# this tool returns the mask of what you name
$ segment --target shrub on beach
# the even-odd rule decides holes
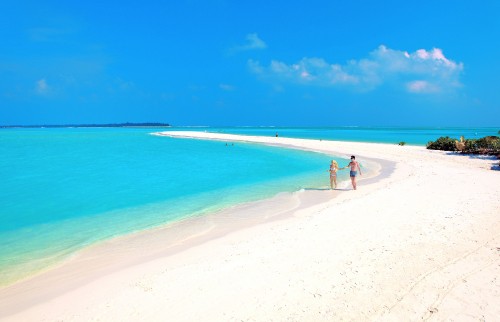
[[[427,146],[427,149],[437,150],[450,151],[457,151],[457,149],[455,143],[456,139],[447,136],[445,137],[441,137],[436,140],[437,141],[432,141],[428,142]]]
[[[456,140],[455,143],[456,149],[461,152],[463,152],[465,150],[466,142],[463,135],[462,137],[461,135],[460,140],[461,141]]]
[[[488,136],[478,139],[465,139],[461,136],[460,141],[447,137],[441,137],[434,141],[430,141],[427,145],[427,149],[441,150],[448,151],[460,151],[461,153],[478,154],[487,154],[500,155],[500,138],[496,136]]]
[[[403,141],[402,141],[398,143],[399,146],[403,146],[407,143]]]
[[[496,154],[500,153],[500,138],[496,136],[488,136],[475,140],[474,139],[470,140],[466,140],[466,149],[462,152],[466,153],[489,154]]]

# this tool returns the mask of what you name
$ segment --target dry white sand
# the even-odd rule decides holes
[[[493,160],[425,150],[421,147],[295,139],[253,137],[195,132],[166,132],[170,135],[212,139],[257,142],[321,151],[342,156],[356,155],[360,162],[383,160],[380,165],[391,168],[391,176],[359,181],[358,190],[309,191],[278,197],[266,202],[237,207],[192,223],[198,230],[181,232],[172,239],[166,238],[164,229],[116,239],[87,249],[60,266],[31,279],[0,289],[0,320],[11,321],[335,321],[343,320],[417,321],[494,321],[500,319],[500,171],[491,171]],[[248,219],[250,213],[260,220]]]

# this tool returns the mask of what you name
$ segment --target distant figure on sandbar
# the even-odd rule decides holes
[[[355,160],[355,156],[351,156],[351,160],[347,167],[350,167],[350,176],[353,188],[355,190],[357,189],[356,182],[356,178],[358,170],[361,176],[361,170],[358,162],[356,161]]]
[[[337,161],[333,160],[332,160],[330,165],[330,169],[328,170],[330,173],[330,184],[332,191],[335,187],[336,189],[337,183],[336,181],[337,177],[337,172],[339,169],[339,167]]]
[[[275,136],[278,137],[278,133],[276,132]]]

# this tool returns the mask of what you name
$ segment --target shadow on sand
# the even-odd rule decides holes
[[[446,152],[447,155],[452,155],[464,157],[467,157],[471,159],[475,159],[491,161],[495,162],[491,165],[491,170],[500,171],[500,161],[498,157],[494,155],[490,155],[472,154],[464,154],[457,152]]]
[[[327,188],[304,188],[304,190],[309,191],[349,191],[353,189],[343,188],[336,188],[332,190],[333,189]]]

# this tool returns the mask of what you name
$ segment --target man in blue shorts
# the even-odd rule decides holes
[[[350,167],[350,176],[352,184],[354,190],[356,190],[356,180],[357,172],[359,171],[360,176],[361,174],[361,170],[358,162],[356,161],[355,160],[355,156],[351,156],[351,160],[347,167]]]

